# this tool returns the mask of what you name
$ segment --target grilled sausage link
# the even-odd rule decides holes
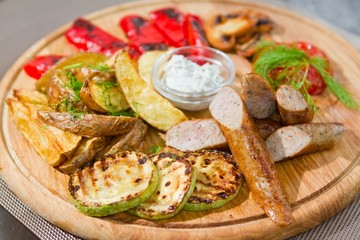
[[[219,123],[224,134],[227,139],[230,149],[236,160],[245,178],[254,199],[257,203],[273,221],[279,225],[286,225],[290,224],[292,220],[290,204],[287,199],[286,193],[284,188],[275,169],[274,163],[268,151],[264,142],[261,138],[252,118],[247,111],[245,106],[239,95],[230,87],[224,87],[216,96],[210,105],[210,111],[215,120]]]

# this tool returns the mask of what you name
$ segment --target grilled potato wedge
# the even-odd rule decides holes
[[[108,139],[105,137],[96,137],[92,138],[83,138],[74,155],[59,166],[58,165],[58,169],[62,172],[66,174],[71,174],[73,173],[79,168],[85,164],[93,160],[101,150],[103,150],[108,142]]]
[[[126,52],[122,52],[117,56],[115,64],[116,77],[125,96],[127,101],[132,109],[144,120],[154,127],[162,131],[166,131],[175,125],[187,119],[187,118],[183,112],[176,108],[166,99],[161,96],[156,92],[140,77],[129,56]]]
[[[185,153],[183,156],[186,160],[190,162],[197,173],[197,180],[195,185],[195,189],[191,196],[188,200],[184,207],[184,210],[197,211],[213,209],[222,206],[235,198],[241,186],[242,181],[239,168],[235,160],[231,154],[213,150],[204,150],[202,151]]]
[[[17,90],[14,90],[13,94],[20,102],[34,104],[38,104],[47,106],[48,104],[48,100],[45,94],[35,90],[25,89],[21,89]]]
[[[162,51],[158,50],[156,51],[148,51],[141,55],[138,60],[138,64],[139,74],[140,76],[148,85],[152,87],[153,86],[152,79],[152,69],[156,61],[160,56],[166,52],[167,51]]]
[[[73,115],[69,113],[63,112],[42,111],[38,111],[37,116],[41,121],[48,125],[53,126],[62,130],[68,132],[81,136],[88,137],[88,138],[100,136],[114,136],[126,133],[130,131],[136,122],[137,118],[128,117],[122,116],[113,116],[93,114],[87,114]]]
[[[48,98],[49,104],[50,107],[57,111],[62,111],[66,112],[70,110],[80,112],[86,111],[84,104],[80,101],[80,97],[78,92],[73,89],[71,82],[69,78],[69,73],[61,69],[57,69],[59,70],[55,70],[52,76],[47,85],[46,90],[46,94]]]
[[[45,92],[46,88],[52,77],[55,71],[74,64],[81,64],[85,66],[89,65],[91,66],[99,64],[104,62],[109,58],[105,56],[105,55],[97,53],[81,52],[83,53],[77,53],[67,57],[63,58],[60,60],[53,66],[47,71],[43,75],[36,84],[36,89],[41,92]]]
[[[61,130],[50,126],[47,126],[37,120],[34,116],[39,109],[45,110],[43,109],[48,107],[40,104],[32,104],[21,102],[17,99],[13,98],[6,99],[6,101],[15,124],[21,132],[34,148],[39,155],[41,157],[49,164],[53,166],[57,166],[72,156],[80,143],[81,137]]]
[[[114,154],[120,151],[124,151],[137,150],[137,148],[141,142],[144,138],[148,131],[148,125],[144,123],[141,119],[138,119],[131,130],[127,133],[119,136],[113,139],[111,143],[107,146],[106,150],[106,154]]]
[[[114,155],[108,155],[94,164],[76,172],[70,176],[68,188],[72,198],[72,202],[76,208],[83,213],[92,216],[105,216],[128,210],[142,203],[152,195],[158,183],[158,175],[154,163],[143,154],[135,152],[121,152]]]
[[[155,164],[159,175],[159,182],[153,195],[147,200],[138,206],[128,211],[130,213],[146,219],[162,219],[171,217],[177,214],[183,207],[193,192],[196,181],[196,174],[189,163],[183,158],[171,153],[160,153],[151,157]]]
[[[90,108],[94,109],[86,102],[92,102],[88,100],[92,99],[101,111],[99,112],[110,113],[115,113],[126,110],[129,106],[121,89],[116,81],[114,82],[109,80],[103,81],[99,81],[89,80],[83,85],[88,88],[90,94],[90,98],[85,98],[81,95],[81,99],[84,104]],[[83,89],[80,93],[81,94]]]

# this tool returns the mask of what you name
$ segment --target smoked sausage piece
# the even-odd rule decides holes
[[[332,148],[341,138],[345,129],[343,125],[339,123],[308,123],[306,124],[301,124],[288,126],[280,128],[269,136],[266,141],[266,145],[274,161],[280,161],[285,159]]]
[[[274,113],[276,109],[276,101],[275,92],[272,88],[270,84],[260,75],[256,73],[247,73],[242,76],[240,80],[240,95],[245,104],[247,109],[251,115],[255,118],[261,119],[270,117]]]
[[[276,92],[276,97],[278,109],[281,117],[282,122],[286,125],[291,125],[296,124],[307,123],[312,121],[314,113],[309,106],[302,94],[298,91],[292,87],[288,85],[281,85]]]
[[[290,224],[292,221],[291,208],[285,190],[275,169],[274,163],[268,151],[264,142],[261,138],[252,118],[246,109],[245,105],[239,95],[230,87],[224,87],[215,97],[211,103],[209,108],[212,115],[220,126],[228,142],[230,149],[242,172],[253,197],[256,202],[275,223],[282,226]]]

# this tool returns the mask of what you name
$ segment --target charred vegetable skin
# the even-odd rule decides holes
[[[269,37],[268,33],[274,28],[274,24],[268,16],[256,11],[250,10],[245,10],[228,14],[222,14],[216,15],[209,19],[205,25],[206,35],[211,45],[216,48],[223,51],[235,51],[239,54],[245,57],[249,57],[252,56],[255,50],[255,46],[259,40],[265,37]]]
[[[127,43],[113,36],[94,25],[90,22],[81,18],[77,18],[74,22],[72,26],[66,31],[65,35],[68,41],[73,44],[79,49],[84,51],[101,53],[109,56],[113,55],[116,51],[120,49],[124,49],[127,47]]]
[[[23,68],[26,73],[31,77],[35,78],[36,79],[40,79],[43,74],[50,68],[60,60],[64,56],[54,55],[46,55],[42,56],[38,56],[31,60],[26,64],[25,64]]]
[[[147,219],[162,219],[171,217],[177,214],[182,209],[193,192],[197,177],[196,174],[191,165],[184,158],[172,153],[161,153],[148,157],[155,163],[159,176],[159,181],[156,189],[150,198],[135,208],[129,210],[129,213],[134,214]]]
[[[119,23],[120,26],[123,30],[133,46],[142,54],[146,51],[153,50],[166,50],[168,47],[168,41],[164,37],[154,25],[146,19],[140,16],[136,15],[129,15],[121,19]]]
[[[114,136],[122,134],[129,132],[134,125],[137,119],[132,117],[120,116],[115,116],[92,114],[73,114],[65,112],[41,111],[37,111],[37,118],[41,121],[46,124],[60,129],[66,132],[72,133],[79,136],[89,137],[110,136]]]
[[[184,28],[185,35],[188,42],[188,45],[203,46],[209,46],[208,40],[207,40],[204,28],[203,23],[200,17],[191,14],[187,14],[185,17]]]
[[[156,188],[158,181],[158,177],[156,169],[153,163],[144,154],[133,152],[121,152],[114,155],[108,155],[96,162],[92,165],[78,171],[70,176],[68,188],[73,204],[83,213],[92,216],[105,216],[127,210],[136,206],[143,202],[151,196]]]
[[[155,10],[150,13],[150,18],[156,28],[160,31],[171,46],[178,47],[186,46],[187,43],[184,32],[184,22],[185,18],[183,13],[175,8],[164,8],[162,9]]]
[[[187,152],[182,156],[189,162],[190,162],[197,173],[197,179],[194,191],[184,207],[184,210],[195,211],[207,210],[217,208],[229,202],[235,198],[241,186],[242,181],[239,167],[231,154],[219,151],[211,150],[201,150],[203,151],[191,152]]]

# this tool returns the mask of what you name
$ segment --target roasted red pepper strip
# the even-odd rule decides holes
[[[128,15],[121,19],[119,23],[120,26],[123,30],[127,36],[133,46],[137,47],[138,51],[142,53],[146,51],[153,50],[166,50],[168,47],[168,43],[164,36],[160,33],[158,29],[153,26],[153,24],[146,19],[140,16],[136,15]]]
[[[153,22],[153,25],[160,31],[171,46],[178,47],[185,46],[187,45],[187,41],[185,37],[184,30],[184,14],[175,8],[164,8],[150,12],[150,18]]]
[[[42,56],[38,56],[29,61],[27,64],[25,64],[23,68],[26,73],[31,77],[38,79],[52,66],[60,60],[63,56],[55,55],[44,55]]]
[[[190,14],[187,14],[185,17],[184,28],[184,32],[188,42],[188,45],[203,46],[209,46],[209,45],[204,29],[202,20],[198,16]]]
[[[113,36],[94,25],[90,22],[81,18],[76,19],[71,28],[66,31],[65,35],[69,42],[75,45],[78,49],[90,52],[96,52],[104,54],[110,56],[120,49],[124,49],[127,47],[127,43]]]

